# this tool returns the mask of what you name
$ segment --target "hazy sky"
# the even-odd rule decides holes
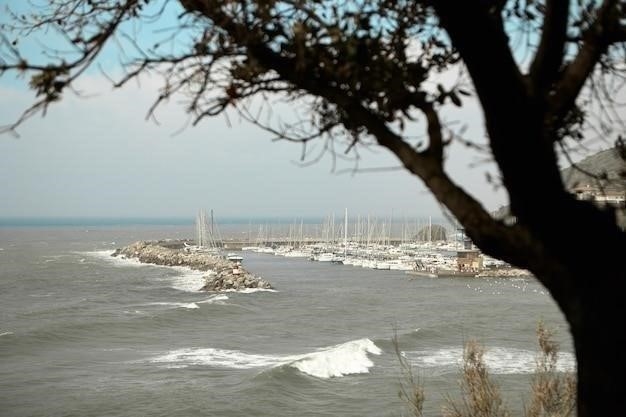
[[[35,117],[19,128],[20,139],[5,135],[0,136],[0,217],[30,216],[61,217],[194,217],[199,208],[212,209],[221,217],[284,216],[288,217],[317,216],[343,212],[345,206],[352,213],[388,216],[393,211],[395,215],[418,216],[439,215],[440,207],[426,190],[419,179],[402,170],[372,173],[332,173],[329,155],[313,166],[299,167],[300,147],[290,143],[272,142],[270,135],[235,118],[230,128],[223,117],[208,119],[175,135],[188,119],[179,103],[171,103],[157,111],[160,125],[145,120],[146,111],[156,96],[159,83],[157,79],[143,79],[140,85],[132,84],[122,90],[112,91],[109,82],[94,71],[81,81],[78,88],[90,98],[79,98],[68,95],[62,102],[52,106],[46,118]],[[481,158],[458,146],[449,153],[447,169],[459,183],[469,188],[490,211],[505,203],[504,193],[495,191],[484,179],[489,166],[483,163],[473,166]],[[32,102],[33,94],[24,87],[26,81],[7,75],[0,79],[0,125],[14,121],[22,110]],[[393,157],[383,148],[363,153],[362,168],[399,166]],[[480,135],[481,121],[477,109],[467,108],[447,117],[470,126],[469,134]],[[338,172],[353,167],[350,163],[339,164]]]

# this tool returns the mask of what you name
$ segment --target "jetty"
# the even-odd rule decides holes
[[[178,266],[187,267],[194,270],[206,272],[204,285],[200,290],[215,292],[226,291],[238,291],[248,289],[272,289],[271,284],[265,280],[252,274],[244,269],[241,264],[241,257],[232,257],[223,256],[216,252],[193,246],[184,241],[139,241],[115,250],[112,256],[130,259],[136,259],[142,263],[165,266]]]

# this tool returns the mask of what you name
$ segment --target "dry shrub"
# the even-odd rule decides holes
[[[401,399],[406,403],[411,416],[418,417],[423,417],[423,404],[425,399],[423,386],[420,382],[418,377],[413,372],[412,367],[404,355],[400,350],[397,335],[395,335],[393,341],[395,352],[400,364],[402,375],[402,379],[400,383],[400,388],[398,394]]]
[[[558,371],[557,366],[559,346],[554,340],[554,331],[547,330],[541,321],[537,329],[538,344],[540,349],[537,356],[535,372],[531,381],[530,405],[525,411],[525,417],[568,417],[575,414],[576,404],[576,379],[574,373],[563,373]],[[446,400],[446,404],[442,410],[443,417],[510,417],[510,413],[505,407],[497,384],[490,379],[484,360],[485,349],[476,341],[470,341],[465,344],[460,384],[461,388],[461,401],[454,401],[450,396]],[[419,380],[415,377],[410,364],[400,350],[396,336],[393,340],[396,354],[400,362],[403,380],[400,385],[399,396],[406,402],[412,416],[423,417],[424,390]]]
[[[510,414],[504,405],[497,384],[493,382],[490,378],[483,358],[485,350],[480,344],[475,341],[470,341],[465,344],[464,351],[462,377],[460,382],[462,394],[460,403],[449,398],[447,400],[447,405],[443,408],[442,413],[444,417],[509,417]]]
[[[537,334],[540,351],[537,358],[536,370],[531,383],[531,400],[530,405],[526,412],[526,417],[567,417],[574,414],[576,403],[576,380],[574,374],[558,372],[557,365],[559,346],[553,339],[555,333],[545,328],[544,324],[540,322],[537,329]]]

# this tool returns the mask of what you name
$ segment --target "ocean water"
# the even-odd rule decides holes
[[[399,416],[407,413],[398,393],[402,373],[394,348],[393,337],[426,389],[426,415],[438,415],[446,395],[458,395],[459,366],[464,341],[476,338],[487,347],[486,362],[514,413],[520,415],[536,359],[535,327],[540,319],[556,330],[563,351],[558,364],[561,370],[574,370],[572,344],[563,317],[547,293],[534,279],[437,279],[412,277],[400,271],[380,271],[244,252],[244,266],[272,283],[277,290],[214,294],[199,292],[202,274],[182,268],[166,268],[118,260],[109,256],[113,249],[140,239],[192,237],[192,225],[110,225],[84,227],[77,225],[0,228],[0,416],[339,416]]]

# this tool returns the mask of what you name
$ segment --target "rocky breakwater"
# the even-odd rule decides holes
[[[206,291],[238,291],[248,289],[272,289],[271,285],[266,281],[246,271],[240,264],[211,253],[203,252],[191,252],[187,248],[177,249],[163,246],[158,242],[140,241],[116,250],[111,256],[132,259],[136,259],[143,263],[167,266],[183,266],[200,271],[206,271],[205,285],[200,289]]]

